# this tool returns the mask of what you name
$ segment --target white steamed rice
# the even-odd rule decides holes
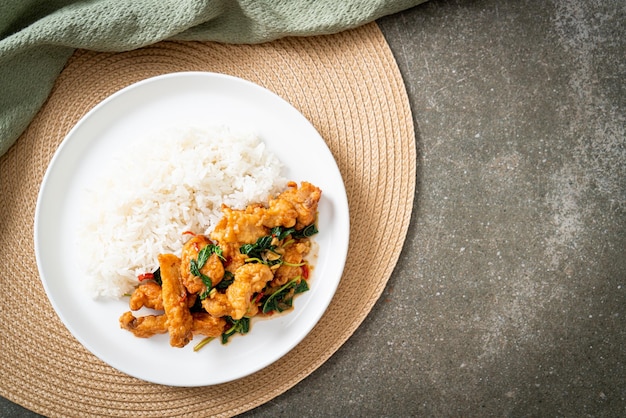
[[[92,190],[87,190],[78,244],[89,293],[94,297],[119,297],[128,292],[138,283],[137,276],[142,273],[155,271],[158,266],[157,257],[159,253],[172,253],[180,255],[185,231],[208,234],[222,216],[221,207],[222,203],[240,210],[250,203],[266,201],[270,193],[275,193],[285,186],[286,181],[281,175],[282,164],[254,134],[235,132],[225,127],[198,128],[191,127],[184,130],[173,130],[158,136],[139,141],[112,163],[108,171]]]

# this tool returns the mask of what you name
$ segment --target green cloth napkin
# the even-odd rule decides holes
[[[26,128],[48,96],[56,78],[75,49],[79,48],[100,51],[126,51],[167,39],[218,41],[228,43],[259,43],[287,36],[301,36],[334,33],[370,22],[378,18],[416,5],[427,0],[81,0],[0,0],[0,155],[4,154]]]

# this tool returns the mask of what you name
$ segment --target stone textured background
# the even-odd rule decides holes
[[[243,415],[250,417],[332,416],[626,416],[626,116],[626,2],[589,0],[492,0],[458,1],[435,0],[378,21],[397,59],[409,94],[416,127],[418,156],[417,189],[412,220],[401,258],[383,295],[361,327],[327,363],[287,393]],[[1,416],[36,416],[7,401],[0,402]]]

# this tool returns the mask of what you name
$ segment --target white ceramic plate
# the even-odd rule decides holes
[[[141,81],[114,94],[95,107],[71,130],[54,155],[43,180],[37,202],[34,233],[36,257],[41,279],[52,305],[67,328],[88,350],[116,369],[146,381],[173,386],[202,386],[222,383],[246,376],[278,361],[306,336],[322,316],[334,295],[342,274],[348,249],[349,231],[348,203],[342,178],[330,150],[313,126],[292,106],[272,92],[245,80],[215,73],[185,72],[169,74]],[[258,134],[270,150],[287,166],[284,177],[298,182],[306,180],[320,187],[323,193],[319,206],[318,233],[315,238],[320,247],[310,283],[310,291],[296,297],[294,311],[274,318],[253,321],[248,335],[234,337],[224,346],[216,339],[196,353],[192,347],[201,340],[201,335],[183,349],[170,347],[167,334],[145,339],[137,338],[119,327],[118,317],[128,309],[127,301],[95,301],[86,294],[77,265],[76,242],[81,192],[98,178],[98,172],[113,156],[146,131],[188,124],[204,124],[207,119],[222,125],[245,126]],[[302,158],[293,159],[294,149]]]

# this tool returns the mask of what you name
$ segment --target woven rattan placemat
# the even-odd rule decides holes
[[[235,415],[251,409],[285,392],[318,368],[354,333],[380,296],[400,254],[410,217],[415,186],[416,152],[412,119],[406,92],[394,58],[375,23],[334,35],[304,38],[289,38],[259,45],[229,45],[206,42],[166,42],[124,53],[76,52],[57,81],[50,97],[25,133],[0,160],[1,207],[0,232],[0,342],[0,395],[46,416],[178,416]],[[137,380],[107,366],[78,343],[59,320],[47,298],[38,275],[33,246],[33,221],[39,187],[52,155],[69,130],[91,108],[116,91],[142,79],[178,71],[209,71],[233,75],[255,82],[277,93],[301,111],[314,125],[330,147],[344,179],[350,208],[351,226],[349,254],[339,288],[327,312],[308,337],[280,361],[248,377],[208,388],[165,387]],[[379,243],[385,242],[385,252],[380,251]],[[273,378],[280,369],[281,380]]]

